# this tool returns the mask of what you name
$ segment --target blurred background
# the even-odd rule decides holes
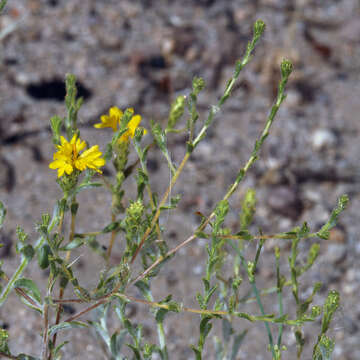
[[[314,231],[326,221],[339,196],[346,192],[350,197],[350,206],[331,233],[330,240],[322,243],[320,259],[309,280],[323,282],[323,289],[315,299],[320,305],[330,288],[340,290],[343,309],[337,314],[331,335],[336,341],[334,359],[349,360],[360,359],[359,329],[360,311],[359,293],[360,279],[359,206],[360,56],[360,4],[358,0],[181,0],[134,1],[122,0],[9,0],[0,21],[0,197],[9,210],[5,226],[0,235],[0,259],[5,261],[4,269],[11,275],[18,263],[14,249],[16,225],[20,225],[35,239],[34,224],[42,213],[51,211],[55,201],[61,194],[55,182],[56,173],[48,168],[53,152],[48,120],[54,115],[64,116],[65,73],[74,73],[78,79],[79,93],[85,100],[79,115],[80,135],[92,144],[99,144],[103,151],[112,131],[98,131],[92,127],[111,106],[132,107],[143,117],[142,126],[149,128],[150,119],[166,124],[170,103],[179,95],[189,95],[193,76],[202,76],[208,85],[199,97],[199,110],[203,121],[211,104],[215,104],[232,74],[236,60],[243,55],[255,20],[259,18],[265,21],[267,28],[251,62],[244,70],[231,97],[217,117],[206,139],[199,145],[174,191],[182,195],[179,214],[163,218],[171,230],[166,235],[171,248],[183,241],[199,223],[198,211],[208,214],[234,180],[239,168],[248,158],[255,140],[262,129],[276,94],[281,60],[286,57],[292,61],[295,69],[287,87],[287,98],[281,108],[258,161],[248,174],[240,190],[234,195],[227,225],[236,229],[241,199],[248,187],[256,187],[258,197],[256,225],[266,233],[288,230],[306,220]],[[205,261],[204,241],[197,241],[168,263],[154,286],[157,299],[172,292],[176,300],[193,307]],[[42,325],[37,315],[23,307],[14,295],[0,311],[0,326],[9,329],[14,352],[38,353]],[[191,315],[173,315],[166,322],[171,359],[191,359],[193,355],[187,344],[197,342],[197,320]],[[108,210],[110,199],[102,189],[82,194],[77,232],[97,230],[109,222]],[[74,343],[66,348],[65,359],[102,359],[101,351],[86,331],[77,331]],[[252,328],[237,358],[268,359],[263,324]],[[162,194],[169,182],[169,170],[160,153],[154,151],[149,154],[149,168],[155,190]],[[95,284],[94,275],[104,266],[89,253],[79,258],[76,269],[84,283]],[[267,242],[259,273],[269,284],[274,283],[273,250],[276,242]],[[182,160],[185,136],[174,135],[169,138],[169,148],[175,161]],[[289,360],[295,349],[295,339],[287,332],[284,339],[290,350],[283,356]],[[144,322],[146,337],[156,339],[152,318]],[[148,308],[135,304],[132,308],[134,319],[148,313]],[[306,340],[312,344],[319,329],[318,323],[307,327],[310,335]],[[30,267],[25,274],[44,281],[45,275]],[[206,359],[213,359],[211,335]],[[114,262],[120,254],[120,247],[114,247]],[[135,190],[134,180],[125,185]],[[303,243],[302,250],[308,249],[311,243]],[[304,359],[312,358],[309,351],[304,354]],[[289,244],[281,244],[285,254]],[[268,312],[277,310],[269,303]],[[106,174],[114,174],[109,165]]]

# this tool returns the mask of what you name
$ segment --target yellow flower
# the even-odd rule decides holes
[[[97,124],[94,125],[95,128],[101,128],[110,127],[112,128],[114,132],[116,132],[119,124],[123,115],[123,113],[119,108],[115,107],[111,107],[109,111],[109,115],[102,115],[101,118],[101,123]]]
[[[111,127],[115,133],[118,129],[123,113],[119,108],[115,107],[111,107],[109,111],[109,115],[101,115],[101,123],[95,124],[94,127],[99,128]],[[129,137],[134,138],[135,132],[141,121],[141,115],[133,115],[127,126],[128,128],[126,132],[122,134],[119,140],[121,142],[129,142]],[[133,113],[135,111],[131,108],[127,110],[129,110]],[[148,132],[144,129],[144,135]]]
[[[135,134],[135,132],[141,121],[141,117],[140,115],[136,115],[132,117],[127,126],[128,127],[127,131],[123,134],[122,134],[120,138],[120,142],[125,142],[129,141],[129,137],[133,138]],[[146,134],[146,129],[144,129],[144,134]]]
[[[56,145],[58,151],[53,156],[54,161],[49,164],[49,168],[54,169],[58,169],[58,177],[63,176],[65,172],[68,176],[76,169],[82,171],[87,168],[92,169],[100,173],[103,173],[98,168],[105,165],[105,160],[101,156],[102,154],[99,150],[98,144],[84,151],[82,154],[78,154],[86,147],[86,143],[78,138],[75,134],[69,143],[62,135],[61,138],[61,145]]]

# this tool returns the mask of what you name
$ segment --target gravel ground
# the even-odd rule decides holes
[[[15,269],[17,261],[14,255],[15,228],[18,223],[35,238],[33,223],[39,219],[41,213],[50,211],[60,193],[55,183],[55,173],[47,169],[53,152],[48,126],[51,115],[64,115],[64,75],[69,72],[76,74],[85,103],[80,113],[81,133],[92,143],[104,144],[110,133],[97,132],[92,126],[113,105],[123,108],[131,106],[143,116],[145,128],[151,119],[165,122],[171,100],[178,95],[189,93],[193,76],[203,76],[208,86],[198,99],[201,117],[222,93],[226,81],[231,75],[235,61],[243,54],[254,21],[261,17],[267,24],[266,34],[257,48],[254,59],[244,71],[232,98],[226,103],[205,141],[198,148],[174,191],[183,194],[179,214],[168,218],[170,248],[179,243],[199,224],[194,211],[209,213],[250,153],[254,140],[261,130],[274,97],[279,75],[278,65],[284,56],[293,60],[295,69],[287,88],[288,96],[279,113],[258,161],[247,176],[241,189],[234,197],[228,225],[235,226],[244,190],[252,185],[258,189],[258,210],[255,223],[267,233],[286,230],[307,220],[313,229],[325,222],[341,193],[348,193],[352,202],[327,242],[322,244],[320,259],[307,281],[322,281],[325,286],[315,301],[320,303],[330,288],[338,289],[342,296],[342,307],[336,318],[331,335],[337,340],[333,359],[346,360],[360,359],[359,330],[360,247],[357,235],[360,231],[357,207],[360,203],[358,162],[360,149],[359,134],[360,5],[357,0],[332,0],[325,2],[314,0],[257,0],[139,1],[11,0],[0,20],[0,94],[0,198],[8,208],[8,216],[0,237],[5,246],[0,252],[7,274]],[[157,299],[170,293],[189,306],[196,306],[194,296],[198,288],[205,257],[204,242],[199,241],[185,249],[167,265],[154,287]],[[24,309],[18,298],[12,297],[0,311],[0,325],[9,326],[13,350],[38,354],[41,326],[38,315]],[[197,341],[197,319],[189,315],[173,315],[166,322],[171,359],[191,359],[193,355],[187,344]],[[102,190],[96,190],[91,199],[82,194],[78,231],[99,229],[109,220],[103,210],[110,200]],[[66,348],[65,359],[104,359],[101,350],[86,331],[77,331],[74,343]],[[253,327],[237,358],[269,359],[263,325]],[[167,167],[160,155],[154,152],[150,156],[154,190],[162,193],[170,180]],[[76,267],[85,283],[92,285],[95,273],[104,266],[89,253],[83,255]],[[259,272],[266,282],[274,283],[274,274],[270,259],[275,242],[268,242]],[[169,146],[174,160],[180,160],[183,153],[183,139],[175,136],[170,139]],[[294,339],[286,332],[285,340],[290,352],[284,354],[285,359],[294,359]],[[149,316],[144,325],[146,337],[154,339],[152,320]],[[147,309],[142,306],[132,305],[134,319],[145,316]],[[307,326],[310,345],[320,325]],[[45,278],[31,266],[26,273],[40,280]],[[214,359],[211,338],[205,359]],[[303,359],[312,358],[308,350]],[[311,244],[305,243],[302,248],[307,250]],[[272,304],[267,304],[269,312],[273,311]]]

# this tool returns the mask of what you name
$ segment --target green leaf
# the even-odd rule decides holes
[[[120,331],[120,333],[116,332],[111,336],[110,343],[110,349],[113,356],[117,356],[120,355],[121,349],[123,344],[125,340],[126,334],[127,336],[127,331],[123,329],[123,330]]]
[[[29,261],[34,257],[35,253],[35,251],[31,244],[27,244],[19,249],[19,252]]]
[[[65,341],[61,343],[57,346],[56,347],[53,351],[52,353],[53,357],[53,358],[61,360],[59,359],[61,359],[60,355],[60,351],[63,347],[64,346],[69,343],[69,341]]]
[[[229,210],[229,204],[227,200],[223,200],[219,201],[214,211],[215,213],[216,219],[213,226],[214,228],[214,232],[218,232],[221,225],[222,225]]]
[[[246,319],[251,322],[254,322],[255,318],[254,320],[254,317],[246,313],[241,312],[237,312],[233,314],[237,316],[237,317]]]
[[[203,78],[199,77],[194,77],[193,80],[192,85],[193,89],[193,93],[197,96],[205,87],[205,82]]]
[[[161,124],[156,123],[153,121],[151,121],[151,131],[155,141],[157,145],[165,157],[167,161],[172,174],[175,174],[176,170],[169,153],[167,147],[167,140],[165,131],[163,131],[160,125]]]
[[[206,338],[210,332],[212,328],[212,324],[210,322],[212,319],[212,317],[208,316],[206,316],[201,320],[200,325],[200,335],[199,346],[201,342],[201,347],[202,347],[204,343]]]
[[[106,226],[102,231],[102,233],[107,233],[121,229],[121,223],[116,221],[114,222],[113,222]]]
[[[210,288],[205,297],[205,303],[207,306],[212,296],[217,289],[218,288],[218,284],[215,284],[214,286]]]
[[[99,187],[103,186],[103,184],[98,182],[85,182],[76,187],[76,189],[75,193],[77,194],[82,191],[86,189],[96,188]]]
[[[280,66],[281,70],[281,74],[282,78],[288,78],[293,70],[293,65],[289,60],[285,59],[284,59],[281,64]]]
[[[179,194],[170,199],[170,203],[169,205],[165,205],[160,207],[160,210],[168,210],[176,208],[178,204],[181,199],[181,195]]]
[[[183,305],[178,303],[174,301],[169,301],[168,304],[169,307],[169,311],[178,313],[182,311],[183,307]]]
[[[146,281],[142,280],[141,280],[137,282],[136,281],[135,285],[140,291],[145,298],[149,301],[152,301],[152,297],[149,284]]]
[[[8,355],[10,355],[10,351],[8,345],[8,340],[9,336],[7,331],[4,329],[0,328],[0,351]]]
[[[250,225],[252,223],[256,208],[256,194],[255,190],[250,188],[251,189],[248,189],[245,195],[244,199],[242,203],[242,210],[240,216],[240,223],[241,229],[242,231],[246,231]]]
[[[176,98],[176,99],[171,105],[166,131],[173,129],[176,125],[178,121],[182,116],[184,112],[186,96],[181,95]]]
[[[156,318],[157,323],[163,323],[165,316],[169,311],[168,309],[161,308],[157,310],[155,316],[155,320]]]
[[[65,330],[73,328],[85,328],[89,327],[89,325],[83,322],[77,321],[73,321],[69,322],[63,322],[59,324],[52,326],[48,331],[48,336],[50,337],[56,333],[62,330]]]
[[[195,354],[196,360],[200,360],[202,359],[202,355],[200,350],[195,346],[194,345],[190,345],[191,349],[193,350]]]
[[[205,303],[204,305],[204,300],[203,296],[199,293],[197,293],[196,296],[196,298],[198,302],[201,309],[205,309],[206,307]]]
[[[27,241],[28,237],[28,236],[23,229],[19,226],[17,226],[16,230],[16,234],[18,238],[20,243],[25,243]]]
[[[328,239],[330,234],[330,230],[336,225],[338,218],[341,213],[341,212],[345,210],[349,201],[349,199],[348,195],[344,194],[339,198],[338,203],[335,209],[333,210],[327,223],[323,225],[323,227],[315,234],[319,237],[326,240]]]
[[[334,350],[335,342],[331,339],[325,335],[322,335],[319,340],[317,344],[315,346],[313,354],[313,360],[331,360],[333,351]]]
[[[332,318],[340,303],[340,297],[339,293],[335,290],[331,290],[328,294],[327,298],[324,305],[323,310],[322,328],[321,331],[323,335],[328,329],[330,325]]]
[[[75,237],[74,239],[65,246],[60,248],[59,250],[62,251],[67,251],[75,249],[81,246],[85,243],[86,239],[79,237]]]
[[[253,28],[254,36],[257,38],[261,36],[264,33],[266,26],[262,19],[258,19],[254,24],[254,30]]]
[[[242,230],[238,232],[235,235],[242,239],[247,240],[245,241],[249,241],[255,238],[253,237],[255,236],[251,235],[251,234],[248,230]]]
[[[137,360],[141,360],[141,355],[137,347],[131,344],[125,344],[133,351],[135,359]]]
[[[302,238],[306,237],[309,234],[310,230],[309,226],[308,226],[307,222],[304,222],[302,226],[299,231],[299,237]]]
[[[55,115],[50,119],[50,123],[53,135],[53,142],[55,145],[59,145],[60,144],[61,128],[63,124],[63,118],[62,120],[59,116]]]
[[[102,315],[100,319],[100,322],[92,321],[88,321],[89,325],[91,325],[99,335],[100,335],[107,346],[110,347],[111,339],[109,335],[108,330],[106,326],[106,324],[104,320],[104,316]]]
[[[24,289],[27,295],[28,295],[38,303],[40,304],[42,303],[40,290],[38,288],[36,284],[33,280],[25,278],[21,278],[17,280],[16,280],[14,284],[14,288],[19,288]]]

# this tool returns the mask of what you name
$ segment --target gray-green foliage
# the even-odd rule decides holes
[[[230,210],[229,199],[259,156],[262,145],[268,136],[277,111],[286,97],[285,86],[292,71],[292,63],[285,59],[281,64],[277,96],[248,160],[239,170],[233,182],[208,216],[202,215],[201,223],[192,235],[169,251],[165,229],[159,220],[162,215],[176,210],[181,196],[170,193],[191,154],[205,137],[218,112],[230,96],[242,69],[251,59],[253,51],[265,29],[265,24],[259,19],[254,26],[252,41],[248,43],[244,57],[236,62],[234,74],[228,81],[219,102],[210,108],[208,116],[202,120],[197,109],[197,100],[205,85],[203,78],[194,78],[191,92],[188,96],[180,95],[171,106],[165,131],[158,122],[151,122],[152,144],[143,146],[144,129],[137,128],[131,144],[119,140],[126,132],[133,113],[130,109],[125,111],[118,128],[107,145],[105,159],[113,164],[116,175],[114,180],[104,177],[99,181],[93,182],[94,170],[76,171],[57,180],[63,195],[55,203],[52,217],[45,213],[35,227],[40,237],[35,242],[18,226],[16,248],[20,263],[14,274],[8,277],[0,268],[1,289],[0,306],[4,303],[13,289],[30,309],[36,310],[43,319],[42,338],[43,345],[38,358],[23,354],[13,355],[8,345],[8,332],[0,328],[0,355],[11,359],[59,359],[66,342],[57,344],[57,332],[82,328],[94,329],[109,359],[151,359],[155,353],[163,360],[178,357],[170,353],[164,325],[170,314],[188,312],[200,317],[198,342],[191,347],[197,360],[203,359],[209,337],[214,325],[222,323],[222,339],[215,335],[215,359],[220,360],[235,360],[252,322],[263,322],[269,343],[269,358],[279,360],[286,349],[282,340],[283,331],[293,329],[297,344],[297,359],[301,356],[305,344],[305,324],[316,320],[322,315],[321,329],[313,350],[313,360],[330,359],[335,342],[326,335],[339,302],[339,293],[331,290],[324,305],[313,305],[314,297],[321,287],[320,283],[314,284],[311,294],[305,297],[300,288],[301,276],[312,268],[319,254],[321,242],[316,242],[310,247],[305,264],[298,259],[300,242],[310,239],[325,240],[349,201],[346,195],[341,197],[328,222],[319,231],[311,232],[306,223],[287,232],[269,235],[251,230],[256,210],[256,190],[247,189],[239,216],[238,229],[234,232],[225,226],[227,215]],[[152,279],[168,269],[165,265],[184,246],[198,238],[205,238],[206,267],[196,298],[199,306],[195,309],[186,307],[183,303],[186,299],[174,301],[170,294],[161,300],[156,300],[151,288]],[[112,202],[109,206],[111,218],[98,232],[76,233],[76,218],[82,206],[77,200],[78,193],[105,185],[112,196]],[[55,116],[50,119],[54,145],[60,145],[60,136],[65,133],[68,139],[80,134],[76,119],[83,100],[77,98],[76,78],[67,74],[65,103],[67,111],[65,118]],[[275,249],[276,282],[273,287],[260,289],[257,280],[263,246],[269,237],[291,243],[291,251],[288,260],[290,275],[289,279],[280,272],[280,263],[286,259],[286,253],[278,245]],[[105,265],[94,288],[87,288],[71,262],[72,250],[87,247],[103,259]],[[172,177],[169,187],[161,197],[152,190],[147,167],[147,155],[156,146],[162,152],[171,171]],[[158,334],[158,343],[152,344],[145,339],[142,324],[131,321],[126,310],[130,302],[141,303],[148,307]],[[184,132],[187,136],[184,159],[178,164],[174,164],[167,146],[168,137]],[[42,293],[34,280],[23,277],[23,272],[35,256],[39,269],[48,271],[46,292]],[[126,203],[124,180],[133,175],[137,184],[137,195]],[[66,318],[62,314],[62,303],[73,301],[84,305],[80,312]],[[116,266],[110,263],[112,245],[120,239],[125,247]],[[263,301],[264,296],[273,296],[278,305],[278,313],[267,314]],[[284,292],[290,292],[294,299],[294,311],[284,312],[283,299]],[[115,314],[118,321],[117,330],[111,333],[108,324],[110,318]],[[246,304],[256,302],[260,316],[247,312]],[[128,155],[134,149],[139,161],[128,166]],[[128,289],[135,285],[142,297],[136,298],[130,295]],[[5,207],[0,202],[0,228],[3,224],[6,213]],[[65,288],[73,293],[77,299],[64,299]],[[100,243],[110,235],[109,247],[105,251]],[[91,320],[79,321],[80,317],[91,313]],[[69,219],[70,227],[68,231],[64,230],[65,218]],[[254,249],[255,256],[250,257],[248,249]],[[133,265],[138,257],[142,264]],[[186,124],[180,125],[186,113]],[[248,290],[244,290],[244,283],[248,283]]]

